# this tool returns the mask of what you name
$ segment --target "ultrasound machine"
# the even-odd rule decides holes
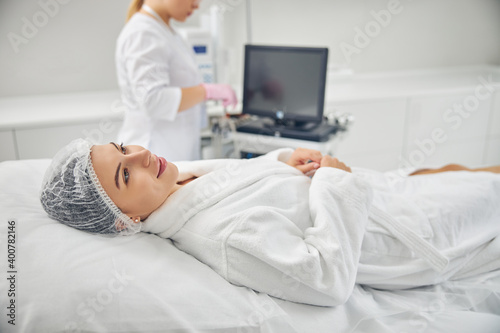
[[[253,116],[249,120],[238,125],[236,132],[320,142],[325,142],[336,132],[337,126],[326,123],[323,117],[328,55],[328,48],[296,47],[245,45],[245,54],[242,113]]]

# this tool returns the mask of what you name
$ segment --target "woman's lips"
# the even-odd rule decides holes
[[[158,158],[159,162],[159,169],[157,177],[158,179],[165,170],[167,165],[167,162],[165,158],[161,157]]]

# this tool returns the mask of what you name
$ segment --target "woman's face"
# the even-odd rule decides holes
[[[96,145],[92,147],[91,156],[93,166],[99,180],[104,189],[113,202],[127,215],[134,219],[138,217],[143,221],[164,202],[170,194],[177,189],[178,168],[173,164],[167,162],[163,157],[158,157],[142,147],[133,145],[123,146],[111,143],[106,145]]]
[[[164,0],[164,8],[168,17],[180,22],[184,22],[199,6],[200,0]]]

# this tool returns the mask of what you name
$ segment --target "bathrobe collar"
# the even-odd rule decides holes
[[[143,222],[143,231],[160,235],[164,238],[169,238],[179,231],[192,217],[200,211],[214,205],[231,194],[264,178],[281,174],[288,174],[303,175],[300,171],[282,162],[255,159],[251,160],[228,160],[216,161],[208,167],[206,163],[190,163],[188,167],[184,167],[180,173],[181,177],[187,179],[193,176],[199,177],[184,186],[169,196],[165,202]]]

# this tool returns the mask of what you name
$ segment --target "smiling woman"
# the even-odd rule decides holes
[[[456,164],[434,170],[422,170],[409,177],[403,177],[399,174],[384,174],[347,166],[336,159],[309,149],[281,149],[251,160],[206,160],[170,163],[139,146],[124,146],[115,144],[95,145],[80,139],[72,143],[54,158],[43,184],[41,202],[49,216],[62,223],[87,232],[102,234],[127,235],[142,231],[172,240],[175,246],[209,266],[231,283],[291,301],[324,306],[338,305],[347,301],[356,282],[381,289],[401,289],[433,284],[500,269],[499,225],[500,209],[500,180],[498,167],[471,170]]]
[[[176,184],[178,173],[177,167],[163,158],[158,157],[140,146],[119,146],[114,143],[103,145],[93,145],[84,139],[78,139],[63,148],[54,158],[45,176],[41,194],[41,203],[48,214],[57,221],[77,229],[93,233],[113,235],[129,235],[141,231],[141,221],[145,219],[165,201],[167,197],[178,189],[181,185]]]
[[[62,223],[80,230],[100,234],[127,235],[139,232],[143,222],[166,201],[168,197],[195,178],[191,175],[187,177],[179,177],[179,171],[175,164],[167,162],[165,158],[157,156],[141,146],[133,145],[124,146],[111,143],[104,145],[92,145],[88,140],[78,139],[69,144],[57,153],[45,175],[42,187],[41,200],[42,205],[50,217]],[[319,167],[321,153],[298,149],[296,156],[300,157],[298,163],[292,158],[290,164],[305,173]],[[304,163],[312,159],[318,163]]]
[[[142,147],[132,145],[124,147],[123,145],[118,146],[114,143],[93,146],[91,150],[91,158],[95,172],[103,188],[110,198],[122,212],[137,222],[144,220],[164,202],[168,196],[177,190],[181,185],[177,185],[178,169],[173,163],[168,163],[163,157],[159,157]]]

